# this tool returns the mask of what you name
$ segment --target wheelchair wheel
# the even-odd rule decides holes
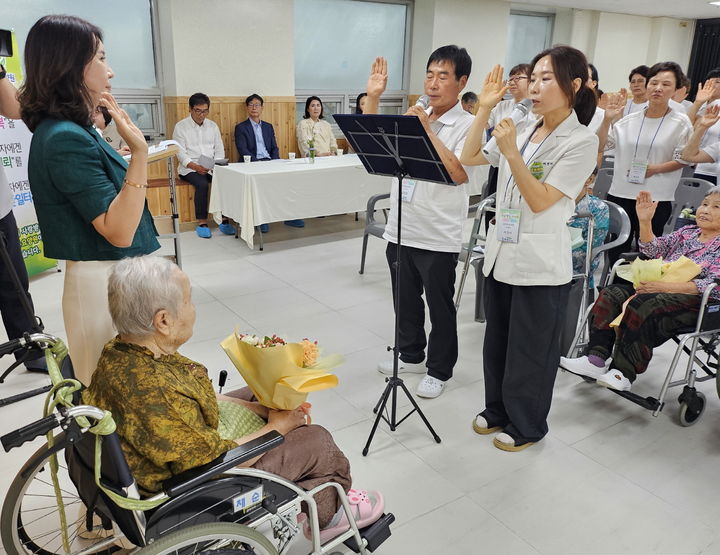
[[[61,533],[61,524],[50,474],[50,455],[46,444],[37,451],[23,467],[13,481],[4,500],[0,517],[0,532],[3,546],[9,555],[23,555],[28,554],[47,555],[64,554]],[[100,547],[93,550],[93,546],[105,541],[113,536],[113,530],[108,530],[107,534],[97,535],[90,539],[85,539],[79,536],[85,529],[85,508],[68,474],[61,450],[58,454],[59,471],[58,477],[67,519],[67,526],[71,553],[88,550],[95,554],[109,554],[114,545],[105,543],[107,549]],[[56,443],[63,441],[63,434],[57,434]]]
[[[277,551],[270,541],[262,534],[253,529],[241,524],[219,522],[215,523],[198,524],[161,537],[157,540],[139,551],[137,555],[157,555],[176,554],[180,555],[202,553],[207,553],[243,555],[278,555]]]
[[[699,392],[694,392],[694,394],[685,396],[681,395],[680,401],[679,420],[681,425],[687,427],[696,424],[701,418],[704,412],[706,405],[706,399],[703,393]]]

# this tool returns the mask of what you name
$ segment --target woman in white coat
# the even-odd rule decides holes
[[[574,211],[574,200],[595,167],[598,139],[586,126],[596,109],[596,97],[587,85],[588,63],[582,52],[567,46],[556,46],[537,55],[531,64],[529,97],[533,102],[533,112],[542,119],[518,136],[510,118],[500,122],[493,132],[497,144],[481,150],[481,137],[490,111],[505,92],[501,79],[502,69],[498,66],[489,74],[479,98],[476,119],[466,141],[461,160],[466,165],[492,164],[499,168],[496,217],[488,232],[483,272],[486,277],[485,306],[487,322],[483,351],[485,386],[485,408],[475,419],[473,426],[477,433],[486,434],[498,431],[493,443],[497,448],[508,451],[518,451],[541,440],[548,431],[547,420],[560,354],[560,338],[572,275],[571,242],[566,223]]]

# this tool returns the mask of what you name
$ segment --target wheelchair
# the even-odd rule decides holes
[[[282,434],[272,432],[229,451],[206,465],[189,470],[163,482],[161,493],[142,499],[122,451],[110,413],[96,407],[79,404],[81,384],[73,379],[72,366],[63,342],[48,334],[27,334],[23,338],[0,345],[0,356],[24,349],[44,348],[53,387],[46,402],[46,417],[0,437],[4,449],[8,451],[42,435],[48,435],[48,441],[30,457],[11,484],[0,513],[0,535],[7,554],[109,554],[123,549],[132,549],[143,555],[206,553],[215,551],[223,555],[278,555],[296,549],[294,540],[303,530],[299,518],[302,503],[310,525],[313,555],[330,553],[343,543],[354,552],[365,554],[372,552],[389,537],[394,516],[388,513],[366,528],[358,529],[345,493],[337,483],[325,483],[307,492],[277,475],[251,468],[237,468],[243,463],[282,443]],[[328,487],[336,488],[351,527],[336,538],[321,545],[316,504],[312,495]]]
[[[720,365],[720,303],[710,301],[711,293],[720,283],[710,285],[703,293],[697,319],[694,326],[678,330],[672,339],[676,344],[675,352],[659,393],[657,397],[648,396],[644,397],[631,391],[608,390],[652,412],[653,416],[657,417],[664,407],[669,390],[673,387],[683,387],[682,392],[678,397],[679,407],[678,418],[682,426],[691,426],[700,421],[706,406],[706,399],[703,393],[696,389],[695,384],[715,379]],[[583,348],[587,345],[588,321],[592,306],[589,306],[583,315],[566,356],[572,358],[580,355]],[[638,257],[637,253],[625,255],[614,264],[603,286],[612,284],[618,267]],[[688,356],[684,377],[675,380],[673,378],[683,354]],[[586,382],[595,382],[593,378],[581,376]],[[720,383],[718,383],[718,393],[720,396]]]

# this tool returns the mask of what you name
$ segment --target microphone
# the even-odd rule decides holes
[[[418,99],[415,105],[420,107],[424,109],[427,109],[429,105],[429,101],[430,99],[428,95],[423,95],[418,98]]]
[[[228,372],[225,370],[221,370],[219,377],[218,383],[219,387],[219,393],[222,393],[222,390],[226,383],[228,375]]]
[[[514,107],[509,117],[513,122],[516,125],[527,116],[532,106],[532,101],[529,99],[524,99]],[[496,143],[495,137],[491,137],[482,150],[485,155],[488,155],[490,150],[494,148]]]

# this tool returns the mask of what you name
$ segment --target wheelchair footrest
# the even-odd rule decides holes
[[[361,536],[367,543],[366,550],[372,552],[391,536],[390,526],[395,520],[393,513],[388,513],[382,515],[379,519],[369,526],[359,530]],[[351,537],[343,543],[355,553],[361,553],[354,536]]]
[[[659,400],[653,397],[643,397],[630,391],[621,391],[610,388],[607,389],[618,395],[625,398],[634,403],[646,409],[653,411],[658,409],[662,409],[663,404],[660,403]]]

